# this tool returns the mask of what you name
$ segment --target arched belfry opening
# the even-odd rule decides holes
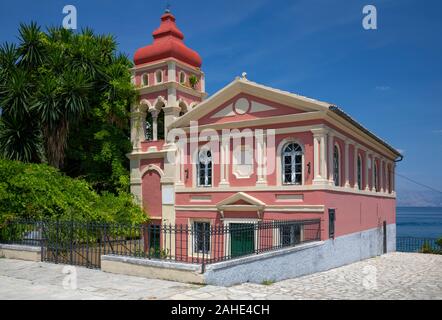
[[[156,141],[165,139],[165,117],[164,108],[166,104],[165,100],[160,97],[152,107],[148,111],[146,115],[146,119],[145,124],[146,125],[145,132],[145,139],[148,141]]]

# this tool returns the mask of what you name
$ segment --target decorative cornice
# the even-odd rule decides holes
[[[382,194],[378,192],[374,192],[370,191],[355,189],[352,187],[342,187],[332,186],[328,184],[328,179],[322,184],[313,185],[287,186],[261,186],[239,187],[232,187],[224,188],[220,187],[202,188],[176,188],[175,191],[177,194],[190,193],[209,193],[207,194],[222,192],[222,193],[231,192],[260,192],[264,191],[275,192],[294,191],[298,192],[321,191],[330,191],[334,192],[355,194],[369,196],[388,198],[395,199],[396,197],[395,193],[388,194]]]
[[[166,90],[173,88],[190,95],[203,99],[207,97],[207,93],[198,91],[183,85],[180,83],[171,81],[167,81],[159,84],[155,84],[150,86],[138,87],[136,88],[138,91],[140,95],[148,94]]]

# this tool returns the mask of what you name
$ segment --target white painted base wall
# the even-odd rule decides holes
[[[307,244],[296,247],[244,258],[208,265],[204,274],[205,283],[215,285],[228,286],[246,282],[261,283],[265,281],[278,281],[310,274],[327,270],[383,254],[383,234],[382,227],[339,237],[333,240]],[[389,224],[387,228],[387,252],[396,251],[396,224]]]
[[[335,239],[308,243],[297,246],[212,264],[206,266],[205,272],[201,274],[201,265],[196,265],[163,261],[158,261],[138,258],[115,256],[102,256],[102,270],[108,272],[163,279],[182,282],[199,283],[226,286],[247,282],[260,283],[264,281],[278,281],[310,274],[327,270],[383,254],[383,231],[381,227],[339,237]],[[396,251],[396,224],[389,224],[387,228],[387,252]]]

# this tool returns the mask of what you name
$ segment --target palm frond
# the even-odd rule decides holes
[[[7,115],[3,115],[0,119],[0,156],[7,159],[13,160],[17,160],[25,162],[38,162],[41,158],[41,134],[37,124],[30,118],[25,121],[19,121]]]
[[[34,22],[32,22],[28,25],[24,24],[20,24],[19,33],[19,42],[20,40],[19,48],[19,52],[21,56],[21,64],[29,68],[33,68],[42,64],[44,55],[43,33],[41,32],[40,27]]]

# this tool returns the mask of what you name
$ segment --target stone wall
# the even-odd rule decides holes
[[[0,257],[4,258],[13,259],[32,261],[37,261],[35,262],[41,261],[41,247],[18,245],[0,244]]]

